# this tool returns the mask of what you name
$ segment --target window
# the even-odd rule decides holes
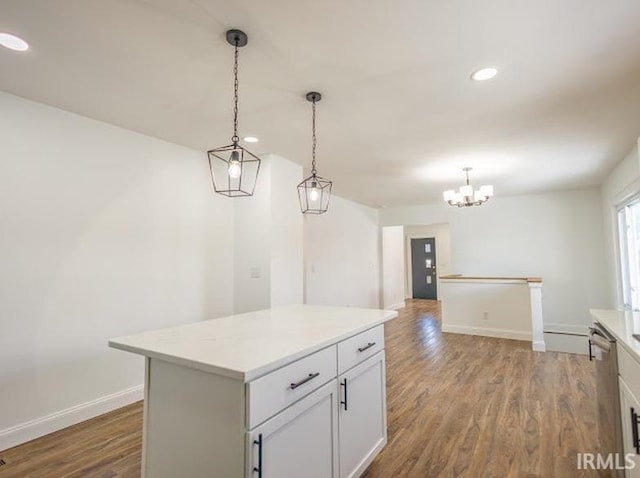
[[[636,197],[622,205],[618,211],[618,232],[619,240],[621,281],[623,302],[625,307],[632,310],[640,310],[640,197]]]

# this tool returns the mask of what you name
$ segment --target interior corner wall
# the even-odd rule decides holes
[[[268,158],[262,158],[260,169],[253,196],[228,199],[233,204],[234,214],[233,241],[234,239],[233,258],[234,267],[232,278],[234,289],[234,313],[238,314],[268,308],[271,302],[271,250],[272,238],[271,215],[271,163]]]
[[[303,294],[303,215],[300,209],[297,190],[297,186],[302,180],[303,171],[302,166],[272,154],[270,158],[271,189],[271,306],[302,304],[304,299]]]
[[[380,237],[378,221],[378,210],[333,195],[327,213],[315,216],[305,216],[304,221],[305,253],[305,302],[309,304],[379,308],[381,294],[380,279]]]
[[[260,172],[253,196],[234,199],[234,313],[243,313],[283,305],[303,303],[303,221],[297,195],[297,184],[302,180],[302,167],[281,157],[269,154],[262,157]]]
[[[603,216],[605,255],[606,253],[607,290],[609,298],[609,307],[623,308],[620,264],[619,259],[619,252],[616,209],[619,204],[640,192],[640,156],[638,144],[640,138],[631,150],[610,173],[601,185],[602,208]]]
[[[396,309],[404,306],[405,290],[404,278],[405,274],[404,231],[403,226],[389,226],[382,228],[382,273],[383,307],[386,309]]]
[[[381,209],[380,214],[380,226],[449,223],[451,235],[451,272],[468,275],[513,277],[540,276],[543,280],[543,306],[545,327],[585,333],[590,322],[589,308],[602,308],[608,305],[607,283],[605,261],[601,198],[599,188],[506,197],[497,196],[481,207],[459,209],[443,204]]]
[[[226,315],[233,310],[233,210],[230,199],[214,194],[205,154],[0,92],[0,263],[0,335],[0,450],[66,425],[129,400],[142,398],[144,358],[107,347],[109,338]]]

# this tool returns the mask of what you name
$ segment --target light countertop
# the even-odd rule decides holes
[[[397,317],[397,312],[388,310],[301,305],[280,307],[205,321],[113,339],[108,342],[111,347],[245,381],[250,381],[297,359]]]
[[[592,318],[606,328],[616,339],[620,343],[633,355],[640,361],[640,341],[633,338],[632,334],[640,334],[640,313],[636,312],[613,310],[605,310],[591,309]]]

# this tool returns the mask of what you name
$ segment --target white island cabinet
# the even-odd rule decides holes
[[[386,411],[384,338],[383,323],[398,316],[396,312],[372,309],[307,306],[302,305],[277,308],[202,322],[110,340],[110,346],[143,355],[146,359],[142,473],[145,477],[235,478],[358,477],[386,443]]]

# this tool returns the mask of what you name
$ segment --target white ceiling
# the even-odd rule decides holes
[[[272,152],[307,166],[310,160],[310,106],[303,98],[307,90],[316,89],[325,95],[318,108],[320,174],[333,179],[335,193],[372,206],[416,204],[440,200],[442,190],[462,184],[462,166],[473,166],[472,181],[493,183],[498,196],[596,185],[633,144],[640,131],[640,0],[321,0],[189,0],[0,0],[0,30],[20,35],[32,45],[30,52],[19,54],[0,48],[0,89],[18,95],[203,151],[228,143],[231,135],[232,49],[224,40],[224,31],[233,26],[248,32],[249,44],[240,55],[240,134],[258,136],[261,142],[248,148],[257,153]],[[497,66],[501,73],[493,80],[482,83],[469,81],[470,72],[484,66]]]

